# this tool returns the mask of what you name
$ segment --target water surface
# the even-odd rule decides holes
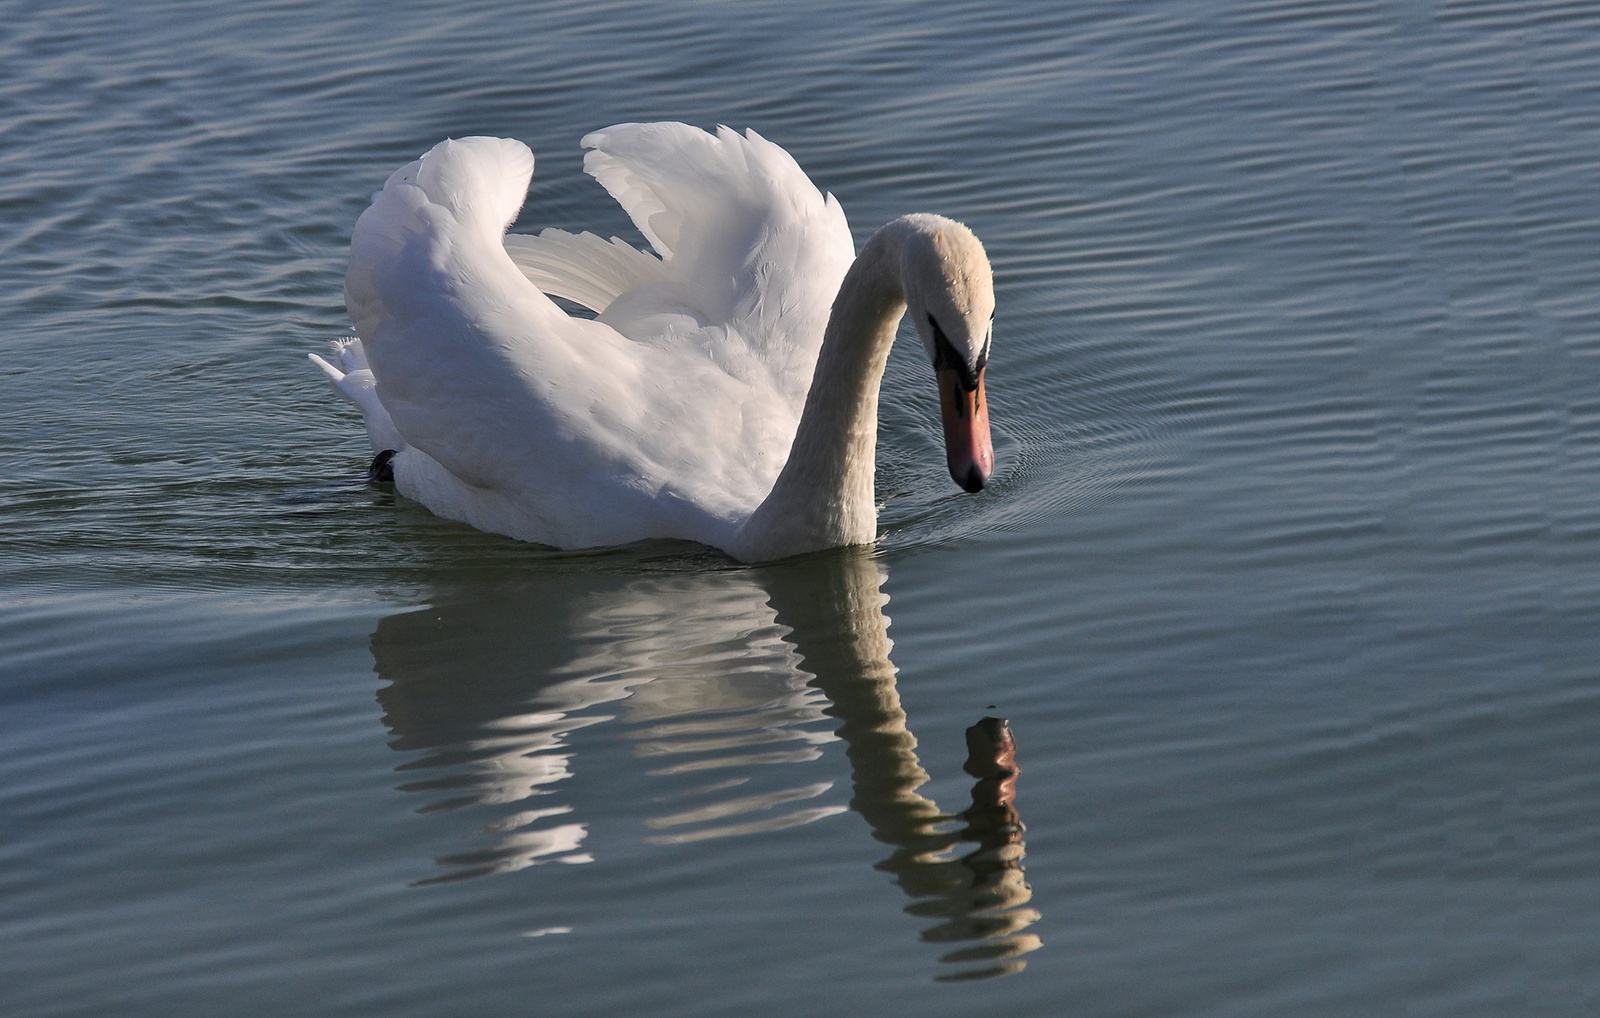
[[[17,1015],[608,1013],[1430,1014],[1589,1013],[1600,994],[1600,681],[1600,14],[1579,3],[1086,3],[1057,11],[1024,4],[294,4],[0,5],[0,307],[9,326],[0,378],[0,1010]],[[518,230],[552,226],[638,236],[581,165],[578,137],[608,123],[655,118],[753,128],[787,148],[847,212],[859,240],[895,214],[936,211],[971,224],[995,262],[999,309],[989,380],[999,466],[991,489],[968,497],[944,477],[932,380],[912,343],[896,348],[884,386],[878,545],[755,569],[675,543],[568,555],[470,531],[360,482],[368,452],[355,414],[324,388],[303,357],[350,332],[340,292],[350,226],[387,174],[444,137],[488,132],[528,141],[540,162]],[[1011,792],[968,770],[967,730],[987,715],[1009,718],[1022,772]]]

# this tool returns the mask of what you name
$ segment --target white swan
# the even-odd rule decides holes
[[[933,215],[903,216],[879,230],[856,256],[842,208],[814,186],[788,153],[757,135],[662,123],[620,125],[587,135],[585,167],[620,203],[660,257],[590,234],[505,235],[527,193],[535,160],[521,142],[490,137],[445,141],[392,175],[355,226],[344,296],[359,338],[342,347],[339,368],[312,354],[335,388],[361,408],[375,452],[387,452],[398,491],[442,516],[521,539],[568,549],[611,545],[651,538],[688,538],[752,562],[875,540],[874,481],[878,391],[890,344],[907,309],[938,376],[950,473],[963,488],[978,491],[991,474],[992,454],[983,385],[994,305],[991,270],[980,243],[964,225]],[[597,311],[595,320],[568,315],[547,293]]]

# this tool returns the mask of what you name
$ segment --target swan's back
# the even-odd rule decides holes
[[[345,297],[377,383],[376,394],[406,445],[394,459],[399,490],[442,515],[520,538],[569,548],[613,544],[653,537],[680,537],[722,547],[767,494],[788,453],[832,300],[854,252],[838,203],[818,193],[787,153],[763,139],[722,129],[715,136],[678,124],[622,125],[588,136],[586,167],[615,196],[658,252],[659,259],[614,240],[549,231],[538,237],[503,237],[526,195],[534,157],[521,143],[484,137],[445,142],[392,176],[355,227]],[[593,321],[570,317],[544,291],[585,302],[601,314]]]

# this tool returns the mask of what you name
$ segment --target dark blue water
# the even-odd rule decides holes
[[[1600,1003],[1600,11],[1584,4],[936,3],[47,5],[0,1],[0,941],[0,1010],[9,1015],[554,1014],[1588,1014]],[[520,225],[637,234],[581,166],[580,135],[621,120],[755,127],[840,198],[859,239],[896,214],[933,210],[971,224],[994,260],[999,307],[989,381],[999,466],[991,489],[968,497],[944,477],[933,386],[911,343],[890,358],[879,454],[882,536],[876,547],[753,569],[681,544],[567,555],[476,533],[363,483],[366,437],[304,361],[350,331],[340,292],[350,227],[387,174],[443,137],[490,133],[528,141],[540,162]],[[1009,717],[1022,772],[1012,796],[966,770],[966,731],[985,716]]]

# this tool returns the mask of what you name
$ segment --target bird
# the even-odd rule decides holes
[[[344,294],[355,333],[328,358],[310,354],[336,392],[361,409],[375,454],[373,473],[438,516],[560,550],[594,548],[660,538],[699,542],[744,562],[768,561],[876,540],[875,457],[880,383],[900,321],[908,315],[935,374],[950,476],[966,492],[982,490],[995,467],[984,379],[992,340],[995,302],[991,265],[977,236],[958,221],[925,212],[898,217],[870,236],[857,255],[844,211],[832,194],[823,195],[787,151],[751,130],[708,132],[682,123],[629,123],[586,134],[584,168],[621,205],[652,250],[586,232],[507,233],[529,194],[535,156],[522,141],[484,136],[445,140],[392,174],[354,226]]]

